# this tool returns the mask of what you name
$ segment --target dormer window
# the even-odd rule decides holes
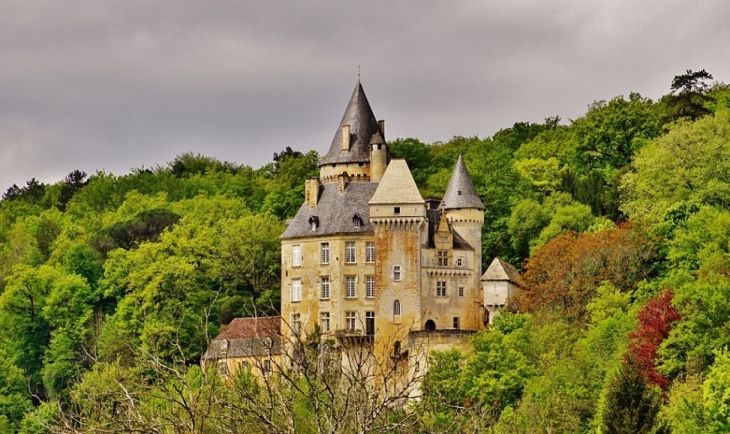
[[[311,228],[312,231],[316,231],[319,225],[319,220],[317,216],[311,216],[309,219],[309,221]]]
[[[354,214],[353,219],[353,224],[355,228],[360,228],[363,223],[363,221],[361,217],[357,214]]]

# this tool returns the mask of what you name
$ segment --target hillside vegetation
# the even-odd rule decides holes
[[[406,159],[424,197],[443,195],[458,155],[462,155],[486,209],[482,244],[485,267],[495,255],[520,267],[526,287],[490,329],[474,336],[472,353],[433,353],[421,400],[404,409],[384,407],[365,422],[344,409],[340,417],[356,419],[337,425],[322,424],[324,410],[298,397],[317,385],[292,384],[253,400],[240,399],[263,386],[246,377],[231,387],[197,366],[210,338],[235,317],[276,314],[279,304],[280,258],[279,236],[304,199],[304,179],[318,175],[318,153],[286,149],[274,155],[274,162],[258,169],[194,154],[181,155],[166,165],[122,175],[73,171],[62,181],[47,186],[34,179],[7,189],[0,204],[0,433],[89,432],[319,432],[326,431],[536,433],[683,433],[730,432],[730,89],[703,71],[676,76],[667,95],[655,102],[636,93],[590,104],[584,116],[566,122],[555,116],[542,123],[519,122],[489,138],[456,137],[445,143],[426,144],[412,138],[389,142],[392,156]],[[292,405],[279,418],[273,395]]]

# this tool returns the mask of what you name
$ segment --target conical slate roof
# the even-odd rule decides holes
[[[414,180],[405,159],[393,159],[388,166],[375,192],[369,202],[370,205],[381,204],[421,204],[425,203]]]
[[[370,162],[370,143],[374,134],[380,132],[379,127],[360,82],[358,81],[332,142],[329,152],[320,159],[320,166],[327,164],[359,162]],[[349,152],[342,150],[342,128],[345,124],[350,126],[351,139]]]
[[[439,207],[443,209],[468,208],[474,208],[484,210],[485,208],[481,200],[478,195],[461,156],[460,154],[446,191]]]

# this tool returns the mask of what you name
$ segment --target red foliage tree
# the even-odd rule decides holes
[[[636,330],[629,335],[629,352],[639,366],[649,384],[655,384],[663,388],[667,387],[670,381],[656,370],[657,350],[662,341],[667,338],[671,330],[673,322],[681,319],[681,315],[672,305],[673,291],[665,290],[647,303],[638,314],[639,323]]]
[[[523,279],[527,288],[512,300],[514,308],[521,311],[533,312],[564,317],[571,321],[584,321],[587,303],[594,297],[596,289],[603,281],[609,281],[618,289],[624,291],[632,290],[638,282],[650,276],[653,264],[657,256],[654,242],[629,224],[611,230],[578,235],[571,233],[562,234],[538,249],[535,255],[526,262]]]

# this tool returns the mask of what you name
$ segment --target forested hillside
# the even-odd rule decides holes
[[[406,159],[423,196],[442,196],[458,156],[462,154],[486,210],[483,237],[485,267],[496,255],[520,267],[526,286],[490,329],[474,336],[472,353],[434,353],[423,386],[423,397],[405,409],[383,406],[366,423],[344,409],[340,417],[354,419],[333,429],[387,432],[583,433],[671,433],[730,432],[730,88],[703,71],[676,76],[666,96],[655,102],[635,93],[589,104],[585,115],[571,121],[548,117],[543,123],[519,122],[489,138],[455,137],[447,143],[425,144],[414,138],[393,140],[388,146],[393,156]],[[285,148],[267,165],[258,169],[194,154],[182,154],[169,164],[122,175],[73,171],[57,184],[46,185],[34,180],[7,189],[0,204],[0,433],[87,432],[328,432],[321,422],[324,410],[303,398],[316,384],[283,383],[275,393],[248,377],[231,386],[197,366],[210,338],[235,317],[275,314],[279,306],[280,250],[278,237],[303,200],[305,178],[317,176],[318,154]],[[279,419],[273,396],[294,404]],[[334,408],[338,391],[328,391]]]

